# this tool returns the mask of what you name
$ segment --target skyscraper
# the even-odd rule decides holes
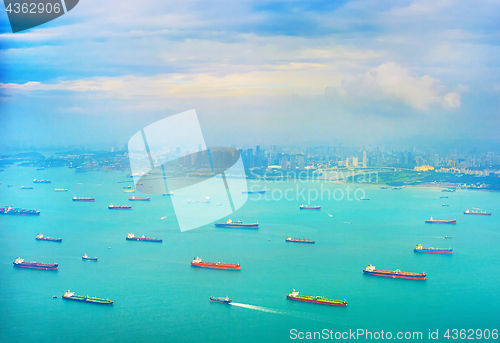
[[[305,168],[305,159],[304,155],[300,154],[302,155],[298,155],[298,167],[300,170],[304,170]]]
[[[288,155],[286,154],[282,154],[281,159],[281,170],[286,170],[287,168]]]
[[[296,169],[297,165],[296,163],[297,159],[296,160],[296,155],[290,155],[290,168],[292,171]]]
[[[363,168],[366,168],[367,166],[367,158],[366,151],[364,151],[363,154]]]

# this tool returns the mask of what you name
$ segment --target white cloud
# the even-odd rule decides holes
[[[460,95],[456,92],[446,94],[446,88],[439,80],[428,75],[420,76],[414,76],[410,74],[409,70],[393,62],[381,64],[377,67],[371,69],[363,75],[359,76],[349,76],[345,78],[337,89],[337,94],[343,97],[365,98],[380,99],[382,98],[399,101],[420,110],[428,110],[431,105],[436,104],[440,104],[445,107],[456,108],[460,106]]]

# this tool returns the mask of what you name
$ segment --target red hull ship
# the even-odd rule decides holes
[[[392,271],[383,270],[379,270],[375,269],[375,266],[369,265],[362,271],[365,273],[370,275],[386,277],[397,278],[417,280],[427,280],[426,275],[427,274],[423,273],[401,272],[400,270]]]
[[[143,235],[140,237],[135,237],[135,235],[131,233],[130,232],[126,238],[126,240],[142,241],[151,242],[160,242],[164,241],[162,239],[152,238],[148,238]]]
[[[56,263],[52,264],[48,264],[35,262],[25,262],[23,258],[18,257],[13,263],[15,267],[27,268],[30,269],[51,270],[57,270],[58,264]]]
[[[136,198],[133,196],[127,200],[132,201],[149,201],[152,199],[148,198]]]
[[[195,257],[191,263],[191,265],[195,267],[208,268],[214,269],[233,270],[239,270],[241,269],[240,264],[232,264],[217,262],[202,262],[202,261],[199,257]]]
[[[62,238],[55,238],[45,237],[41,234],[39,234],[36,236],[36,240],[42,240],[56,242],[62,242]]]

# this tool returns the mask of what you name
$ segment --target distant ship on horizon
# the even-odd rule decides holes
[[[232,221],[231,219],[227,219],[227,220],[228,221],[224,222],[215,223],[215,227],[235,228],[252,229],[258,229],[260,224],[256,223],[244,223],[240,220],[236,221]]]
[[[450,220],[436,220],[431,216],[429,220],[425,220],[425,223],[432,223],[449,224],[456,224],[456,219]]]
[[[321,210],[321,206],[316,205],[312,206],[308,205],[302,205],[304,204],[300,205],[300,210]]]
[[[477,209],[473,209],[469,211],[469,209],[468,209],[464,211],[464,214],[477,215],[491,215],[491,212],[489,212]]]
[[[56,242],[62,242],[62,238],[56,238],[44,237],[43,234],[39,233],[36,237],[36,240],[42,240]]]

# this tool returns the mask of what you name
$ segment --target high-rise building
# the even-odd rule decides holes
[[[353,157],[352,160],[352,164],[354,168],[357,168],[358,166],[358,157]]]
[[[297,165],[296,163],[297,159],[296,160],[296,155],[290,155],[290,168],[292,171],[296,169]]]
[[[302,155],[298,155],[298,167],[300,170],[304,170],[305,168],[305,159],[304,155],[300,154]]]
[[[349,158],[346,158],[345,165],[346,168],[350,167],[349,166]]]
[[[281,168],[282,170],[286,170],[287,169],[288,155],[286,154],[282,154],[281,159]]]
[[[363,154],[363,168],[367,168],[367,158],[366,151],[364,151]]]

